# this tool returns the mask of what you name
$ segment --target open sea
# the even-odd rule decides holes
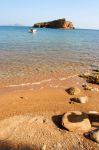
[[[64,74],[68,72],[77,72],[99,68],[99,31],[97,30],[83,30],[79,29],[73,30],[51,29],[37,29],[37,32],[33,34],[28,32],[29,27],[23,27],[1,26],[0,29],[0,80],[5,80],[17,78],[22,78],[26,79],[26,77],[33,77],[37,78],[37,76],[43,76],[44,79],[46,79],[48,75],[50,77],[54,75],[59,73]]]

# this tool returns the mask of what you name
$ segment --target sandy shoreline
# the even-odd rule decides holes
[[[69,111],[75,111],[75,110],[84,112],[93,111],[99,111],[99,92],[97,92],[87,91],[83,90],[82,85],[87,82],[76,74],[72,75],[70,75],[65,78],[61,78],[60,81],[56,82],[55,79],[52,83],[51,79],[40,84],[39,83],[34,86],[33,84],[25,86],[13,86],[0,88],[0,121],[1,121],[10,117],[23,115],[22,116],[30,115],[35,116],[43,116],[50,120],[50,123],[52,123],[52,126],[56,128],[55,130],[57,130],[55,123],[52,118],[55,116],[59,116]],[[81,92],[78,96],[88,96],[89,98],[89,102],[85,104],[74,103],[70,104],[70,98],[71,98],[75,96],[71,96],[64,90],[72,86],[80,88]],[[90,143],[90,147],[91,146],[97,150],[98,150],[97,147],[96,143],[93,142],[88,140],[82,136],[80,137],[85,139],[82,139]],[[99,89],[98,85],[95,85],[89,84],[93,87],[95,87]],[[92,149],[87,147],[86,150],[90,150]],[[48,148],[48,150],[53,150],[53,148]],[[99,123],[98,126],[96,121],[95,125],[96,124],[99,128]],[[53,85],[54,86],[49,86],[49,85]],[[41,139],[41,143],[42,145],[42,141]],[[62,138],[61,135],[60,138]],[[82,144],[83,146],[83,141]],[[77,147],[77,142],[76,145]]]

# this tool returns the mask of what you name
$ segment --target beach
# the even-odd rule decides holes
[[[99,44],[98,42],[99,36],[96,31],[83,30],[72,31],[68,31],[49,29],[38,29],[37,35],[30,35],[27,31],[27,27],[7,27],[6,30],[7,34],[3,34],[2,40],[0,40],[0,81],[0,146],[1,150],[6,149],[19,150],[17,149],[24,150],[59,150],[98,150],[99,146],[97,143],[89,139],[84,136],[85,133],[77,132],[70,132],[63,128],[61,122],[63,114],[72,111],[78,111],[83,112],[87,114],[91,111],[92,112],[97,112],[96,119],[95,121],[90,121],[92,126],[91,131],[99,127],[99,84],[88,83],[86,79],[79,76],[85,73],[90,73],[94,72],[93,69],[98,69],[99,65],[99,49],[98,51]],[[88,102],[82,103],[71,101],[72,98],[84,97],[88,97]],[[76,95],[70,95],[67,91],[67,89],[73,87],[77,88],[81,91]],[[92,88],[85,90],[83,86],[87,84]],[[90,43],[93,39],[92,35],[96,35],[95,43]],[[0,27],[1,33],[5,31],[5,27]],[[11,35],[10,30],[16,35]],[[57,38],[57,32],[61,36]],[[6,36],[10,35],[9,40]],[[90,39],[87,33],[90,33]],[[82,34],[81,38],[77,36]],[[49,36],[45,36],[47,32]]]
[[[0,103],[1,107],[0,114],[0,118],[8,116],[10,116],[22,114],[34,113],[51,112],[55,113],[54,112],[62,114],[71,110],[75,110],[86,111],[86,112],[91,111],[99,111],[98,104],[99,92],[97,91],[91,91],[83,90],[83,89],[82,85],[87,82],[86,81],[78,76],[79,75],[72,75],[72,76],[62,79],[64,81],[61,81],[59,85],[50,84],[50,86],[46,85],[51,81],[45,81],[45,83],[42,83],[42,86],[39,83],[34,85],[21,85],[17,87],[18,86],[13,86],[0,89]],[[90,99],[89,103],[84,104],[82,105],[78,103],[72,104],[68,103],[70,102],[70,98],[75,97],[70,95],[65,91],[65,90],[72,86],[73,87],[77,87],[81,89],[81,94],[80,92],[79,96],[88,96]],[[99,88],[98,85],[90,85],[94,88]],[[3,116],[1,115],[6,114]],[[41,87],[43,86],[45,86],[45,87]],[[93,100],[94,98],[94,102]]]
[[[99,112],[99,107],[98,103],[99,97],[99,91],[91,91],[83,90],[83,89],[82,85],[87,82],[86,81],[78,76],[78,74],[74,74],[76,75],[68,75],[67,78],[61,78],[61,80],[58,85],[54,84],[49,84],[50,80],[44,81],[40,86],[40,83],[38,82],[34,84],[16,86],[12,86],[0,89],[0,114],[1,128],[2,130],[2,123],[4,120],[4,127],[3,125],[4,130],[5,131],[1,130],[1,139],[3,140],[3,144],[1,141],[1,148],[11,147],[14,149],[18,149],[23,147],[26,149],[36,150],[45,145],[46,145],[47,149],[49,149],[54,150],[58,142],[58,147],[61,147],[56,149],[62,149],[64,150],[67,146],[67,148],[72,149],[75,147],[77,149],[86,149],[91,150],[95,149],[98,150],[98,146],[95,142],[91,141],[85,137],[80,133],[72,132],[70,133],[61,127],[61,118],[64,113],[72,111],[79,111],[87,113],[90,111],[95,111]],[[88,96],[89,98],[89,102],[85,104],[75,103],[70,103],[70,98],[75,97],[70,95],[66,92],[66,89],[70,87],[71,85],[74,87],[78,87],[81,91],[81,92],[78,96]],[[38,124],[34,124],[34,125],[30,123],[28,124],[27,125],[28,121],[27,117],[31,117],[30,119],[37,117],[36,119]],[[97,115],[96,121],[92,123],[92,129],[98,128],[99,124],[99,120],[97,120],[98,116]],[[9,136],[9,133],[13,132],[13,128],[15,128],[15,134],[17,135]],[[42,116],[46,121],[47,119],[46,125],[42,125]],[[97,88],[99,89],[98,85],[94,85],[90,84],[93,88]],[[35,134],[37,135],[34,135],[34,128],[35,130]],[[73,137],[73,141],[71,143],[71,141]],[[26,126],[25,128],[25,124],[27,124]],[[68,137],[68,141],[66,140]],[[2,134],[3,131],[3,136]],[[24,139],[23,137],[24,134]]]

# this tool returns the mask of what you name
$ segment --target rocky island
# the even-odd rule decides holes
[[[75,29],[75,28],[72,22],[68,21],[67,22],[65,18],[62,19],[60,19],[48,22],[43,22],[34,24],[33,28],[34,27],[41,28],[51,28],[64,29]]]

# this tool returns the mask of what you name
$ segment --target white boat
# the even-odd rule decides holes
[[[30,33],[34,33],[38,31],[35,29],[31,29],[33,28],[29,29],[28,33],[29,32]]]
[[[37,32],[37,30],[35,29],[33,29],[33,33]]]

